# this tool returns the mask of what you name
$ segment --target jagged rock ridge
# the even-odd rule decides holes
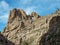
[[[20,9],[16,9],[16,8],[10,11],[10,15],[9,15],[9,18],[6,26],[3,31],[2,34],[4,37],[7,38],[7,40],[11,41],[12,43],[15,43],[13,45],[54,45],[55,42],[58,42],[58,45],[59,45],[59,42],[58,41],[59,41],[58,38],[56,38],[58,41],[56,41],[55,39],[54,40],[50,40],[54,38],[54,34],[59,35],[59,33],[60,31],[59,31],[60,26],[58,25],[58,23],[60,24],[59,22],[60,22],[59,20],[60,20],[60,10],[59,10],[54,13],[50,15],[44,16],[43,17],[39,16],[36,12],[32,12],[30,15],[28,15],[25,13],[26,12]],[[53,37],[50,37],[50,39],[48,41],[44,39],[48,39],[48,37],[47,37],[49,35],[50,36],[50,33],[51,33],[51,35],[53,34]],[[51,33],[51,30],[52,30],[52,33]],[[55,41],[54,44],[53,41]],[[59,18],[57,18],[58,16]],[[58,36],[55,36],[58,37]],[[56,17],[54,18],[54,17]],[[54,32],[55,32],[55,33]],[[54,33],[54,34],[53,34]],[[60,38],[59,39],[60,39]],[[51,44],[50,44],[51,43]]]

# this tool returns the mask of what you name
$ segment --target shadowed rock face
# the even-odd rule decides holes
[[[38,45],[60,45],[60,16],[57,16],[53,17],[50,21],[49,25],[49,29],[46,34],[42,35],[42,37],[40,41],[40,44]]]
[[[0,45],[15,45],[15,44],[8,40],[6,39],[8,38],[4,37],[0,32]]]

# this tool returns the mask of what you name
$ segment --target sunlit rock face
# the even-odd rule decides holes
[[[59,29],[60,30],[60,14],[58,13],[58,11],[52,14],[51,15],[43,16],[43,17],[39,16],[36,12],[32,12],[30,15],[27,15],[24,10],[21,9],[16,9],[15,7],[13,10],[11,10],[9,15],[8,22],[7,22],[6,26],[2,32],[2,34],[8,40],[10,41],[8,44],[10,43],[10,45],[14,44],[13,45],[55,45],[54,43],[57,41],[58,42],[58,45],[60,45],[58,41],[60,40],[57,40],[60,39],[60,37],[58,35],[60,35],[59,33],[60,33]],[[55,37],[55,36],[57,36]],[[52,39],[54,39],[52,40]],[[56,39],[56,40],[55,39]],[[10,42],[11,42],[11,43]]]

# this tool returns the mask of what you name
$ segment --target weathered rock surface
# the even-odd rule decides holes
[[[10,41],[0,33],[0,45],[16,45]]]
[[[59,41],[60,37],[60,33],[59,35],[60,31],[60,16],[59,12],[60,14],[59,10],[53,14],[41,17],[35,12],[33,12],[29,15],[26,14],[23,10],[17,9],[16,8],[12,10],[11,9],[9,17],[8,22],[2,33],[3,36],[7,38],[7,40],[12,41],[10,42],[15,43],[12,45],[55,45],[57,42],[57,45],[60,45],[59,42],[60,44],[60,39]],[[10,43],[10,45],[11,45],[11,44]]]

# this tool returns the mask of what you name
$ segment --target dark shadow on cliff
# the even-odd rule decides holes
[[[1,34],[0,35],[0,45],[15,45],[15,44],[8,40]]]
[[[60,45],[60,16],[56,16],[52,18],[49,23],[49,29],[46,34],[42,35],[40,42],[39,40],[39,45]]]

